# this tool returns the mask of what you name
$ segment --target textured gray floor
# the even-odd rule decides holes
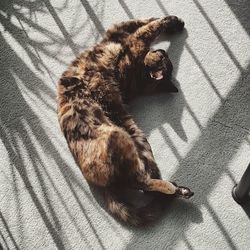
[[[235,1],[231,0],[154,0],[146,1],[122,0],[116,1],[80,0],[34,1],[0,0],[0,64],[1,68],[0,81],[0,172],[0,243],[4,249],[184,249],[250,249],[250,207],[241,208],[231,198],[231,188],[240,178],[250,159],[250,38],[250,4],[248,0]],[[131,111],[147,135],[164,178],[174,180],[181,184],[190,186],[196,193],[191,201],[175,201],[160,221],[144,229],[136,229],[122,226],[106,213],[101,198],[95,190],[89,188],[73,160],[58,126],[56,113],[55,92],[56,81],[67,65],[79,52],[100,40],[103,33],[111,24],[131,18],[155,17],[170,14],[181,16],[186,21],[186,32],[169,37],[167,41],[160,40],[156,47],[167,49],[173,62],[175,81],[181,91],[177,94],[142,98],[131,103]]]

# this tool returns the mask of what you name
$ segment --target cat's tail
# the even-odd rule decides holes
[[[153,221],[159,216],[162,209],[162,207],[156,197],[151,200],[146,206],[138,208],[134,206],[129,204],[120,197],[118,192],[110,189],[106,189],[105,192],[105,197],[107,205],[108,210],[118,219],[126,223],[127,224],[137,226],[142,226],[147,224]]]

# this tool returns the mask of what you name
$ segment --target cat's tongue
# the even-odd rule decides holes
[[[160,71],[152,72],[151,70],[150,74],[151,78],[153,78],[157,80],[161,80],[163,77],[163,73],[161,69]]]

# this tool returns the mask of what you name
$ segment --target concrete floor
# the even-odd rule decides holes
[[[231,189],[239,180],[250,160],[250,28],[250,2],[246,0],[235,1],[231,0],[155,0],[149,1],[137,0],[100,1],[74,0],[36,0],[32,1],[0,0],[0,64],[1,68],[0,81],[0,172],[0,243],[4,249],[182,249],[250,249],[250,206],[242,208],[234,202],[231,196]],[[98,193],[86,183],[72,157],[57,123],[55,93],[57,80],[68,64],[78,53],[101,39],[103,33],[111,24],[132,18],[160,17],[168,14],[178,15],[186,22],[186,29],[183,33],[172,36],[165,41],[161,41],[154,46],[167,50],[174,65],[174,79],[180,90],[179,94],[172,94],[141,98],[131,103],[131,111],[138,123],[147,135],[164,178],[189,186],[195,191],[195,195],[191,201],[176,200],[159,222],[142,229],[136,229],[119,224],[104,209],[102,199]]]

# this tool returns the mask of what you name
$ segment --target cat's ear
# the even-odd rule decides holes
[[[166,82],[167,87],[167,91],[169,92],[173,92],[174,93],[178,92],[178,88],[175,86],[171,80],[168,80],[167,84]]]
[[[178,88],[175,86],[171,80],[164,80],[166,81],[162,81],[157,88],[160,92],[169,92],[174,93],[178,92]]]

